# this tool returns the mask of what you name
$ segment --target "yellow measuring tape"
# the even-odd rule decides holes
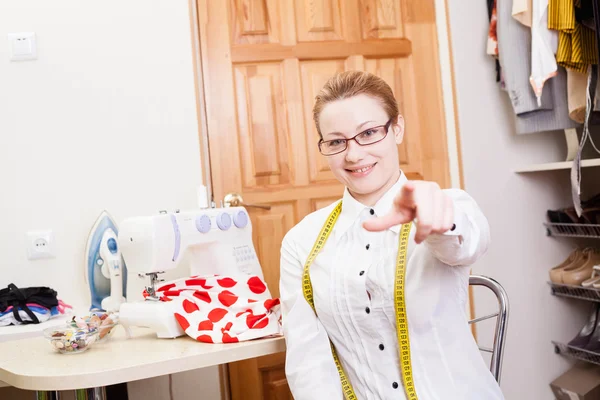
[[[408,400],[417,400],[412,371],[409,334],[404,292],[406,265],[407,246],[411,227],[411,223],[403,224],[399,237],[399,244],[396,267],[394,294],[400,362],[400,369],[402,376],[405,390]],[[328,217],[320,232],[318,237],[305,263],[303,273],[303,293],[306,300],[316,313],[313,296],[312,286],[309,272],[309,268],[327,240],[341,212],[342,202],[340,201]],[[332,342],[330,342],[333,356],[340,378],[346,400],[354,400],[358,399],[342,367]]]

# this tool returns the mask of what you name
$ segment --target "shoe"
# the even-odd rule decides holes
[[[581,200],[582,215],[578,217],[574,207],[566,207],[555,210],[547,210],[547,218],[549,222],[563,224],[600,224],[600,193],[599,193],[586,200]]]
[[[594,207],[584,208],[582,211],[582,217],[581,217],[586,224],[600,224],[600,207],[596,206]]]
[[[555,210],[547,210],[547,215],[548,221],[552,223],[565,224],[569,224],[578,223],[579,219],[576,214],[574,208],[570,207],[572,208],[567,208]]]
[[[565,268],[562,273],[562,280],[564,284],[573,285],[581,285],[581,283],[592,276],[594,266],[600,264],[600,251],[597,249],[585,248],[583,258],[580,262],[580,266],[576,268]]]
[[[597,206],[600,206],[600,193],[598,193],[590,198],[581,202],[582,207],[585,208]]]
[[[598,315],[596,318],[596,325],[593,333],[586,344],[582,346],[576,346],[584,349],[591,352],[600,353],[600,319]],[[581,343],[585,340],[582,336]],[[587,328],[589,321],[584,328]]]
[[[584,280],[581,284],[582,287],[589,288],[600,288],[600,275],[597,274],[598,269],[594,268],[592,275],[589,279]]]
[[[562,284],[562,274],[564,270],[575,265],[579,266],[581,260],[583,256],[583,249],[577,248],[569,254],[568,258],[558,265],[554,267],[549,271],[550,281],[554,283]]]
[[[587,288],[592,288],[596,289],[600,288],[600,265],[595,265],[594,267],[593,265],[593,270],[592,274],[590,278],[585,280],[581,283],[581,286]]]
[[[598,317],[599,315],[600,308],[598,304],[594,304],[590,313],[587,321],[575,338],[574,338],[567,344],[574,347],[582,348],[586,348],[589,344],[592,337],[596,332],[600,333],[600,329],[597,329],[598,323],[600,322]],[[600,349],[600,343],[598,343],[599,347]]]

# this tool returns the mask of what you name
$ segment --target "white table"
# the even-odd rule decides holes
[[[72,319],[72,314],[64,314],[66,315],[57,316],[39,324],[28,324],[4,326],[0,327],[0,343],[3,342],[18,340],[34,337],[42,336],[42,331],[46,328],[57,325],[64,325],[66,321]],[[0,380],[0,388],[10,386],[6,383]]]
[[[125,382],[182,372],[286,351],[284,337],[268,338],[232,344],[208,344],[198,342],[186,335],[175,339],[158,339],[153,331],[145,328],[132,328],[133,338],[127,339],[124,330],[118,326],[112,337],[104,343],[96,343],[86,351],[79,354],[60,354],[55,351],[46,338],[36,337],[0,343],[0,380],[18,388],[37,391],[38,399],[58,399],[58,390],[76,390],[78,399],[105,400],[104,386]]]
[[[63,325],[72,318],[74,314],[67,314],[63,315],[57,316],[43,322],[36,324],[28,324],[4,326],[0,327],[0,343],[3,342],[42,336],[42,331],[47,328],[52,326]]]

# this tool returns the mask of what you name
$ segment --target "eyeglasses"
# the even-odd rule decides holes
[[[384,125],[373,127],[359,133],[351,138],[336,139],[327,141],[320,140],[318,143],[319,150],[323,155],[328,156],[334,155],[342,152],[346,150],[348,146],[348,142],[352,140],[356,141],[359,145],[364,146],[376,143],[382,140],[386,137],[390,126],[393,119],[391,119]]]

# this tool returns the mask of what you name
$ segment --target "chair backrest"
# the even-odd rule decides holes
[[[475,275],[471,275],[469,281],[469,285],[478,286],[484,286],[491,290],[495,295],[498,301],[498,312],[482,317],[475,318],[469,321],[469,324],[496,317],[496,324],[492,349],[479,346],[479,350],[491,353],[490,369],[497,382],[500,383],[500,379],[503,356],[503,350],[506,334],[507,324],[509,312],[509,308],[508,297],[503,287],[498,282],[491,278],[485,276]]]

